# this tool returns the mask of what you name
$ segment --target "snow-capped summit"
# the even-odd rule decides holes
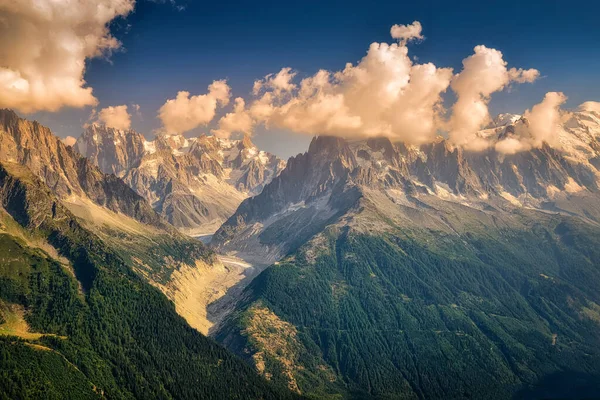
[[[506,113],[502,113],[502,114],[497,115],[493,120],[489,127],[490,128],[494,128],[506,126],[512,124],[513,124],[523,117],[522,116],[517,114]]]
[[[122,131],[100,125],[91,125],[83,133],[75,145],[75,149],[105,171],[120,176],[173,224],[182,229],[208,231],[216,229],[218,225],[231,215],[244,198],[255,195],[285,167],[285,161],[257,148],[248,136],[239,139],[225,139],[203,135],[197,138],[187,138],[179,134],[160,134],[152,141],[146,140],[143,135],[132,130]]]
[[[505,125],[483,130],[480,135],[490,141],[491,147],[478,152],[456,147],[444,139],[417,147],[392,142],[386,138],[354,140],[323,136],[315,137],[306,153],[291,158],[282,172],[256,196],[244,201],[233,216],[213,236],[213,245],[226,253],[234,248],[261,259],[275,260],[341,215],[350,220],[356,212],[367,210],[386,216],[398,214],[399,220],[412,221],[424,208],[441,210],[456,205],[485,213],[491,210],[520,207],[548,212],[560,212],[599,222],[600,210],[597,206],[600,196],[600,116],[589,112],[573,112],[557,128],[557,144],[532,146],[528,150],[510,153],[499,151],[494,144],[506,139],[527,140],[528,121],[520,116],[499,118]],[[266,237],[278,237],[278,247],[265,242]]]

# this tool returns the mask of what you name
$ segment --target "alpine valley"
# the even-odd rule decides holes
[[[600,51],[600,2],[510,0],[494,1],[364,1],[0,0],[0,400],[600,400]]]
[[[441,136],[432,144],[409,146],[382,138],[353,140],[324,136],[314,137],[307,152],[284,161],[257,148],[247,136],[238,140],[161,134],[151,141],[133,130],[119,130],[96,124],[89,125],[71,148],[44,127],[3,109],[0,113],[0,352],[0,389],[5,398],[45,398],[430,399],[468,398],[479,399],[594,397],[600,392],[600,146],[600,112],[580,111],[566,113],[559,128],[559,144],[506,155],[491,149],[475,153],[453,146]],[[501,115],[478,135],[495,144],[528,129],[529,120],[518,115]],[[213,234],[209,247],[192,236]]]
[[[182,234],[167,222],[140,196],[114,175],[106,175],[38,123],[21,119],[12,111],[0,109],[0,361],[0,397],[4,399],[155,398],[229,398],[276,399],[297,397],[291,391],[267,382],[241,360],[191,327],[176,311],[193,321],[189,311],[182,309],[177,287],[169,283],[188,271],[203,275],[218,274],[226,269],[213,252],[196,240]]]

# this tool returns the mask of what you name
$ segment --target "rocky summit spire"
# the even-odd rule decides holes
[[[246,148],[247,149],[256,147],[254,143],[252,142],[251,138],[248,134],[244,134],[243,137],[238,146],[241,150],[242,149]]]
[[[76,150],[88,158],[105,172],[117,174],[139,194],[147,200],[170,222],[180,228],[187,230],[201,229],[206,230],[215,229],[234,212],[244,198],[257,194],[284,168],[285,162],[273,155],[259,150],[246,135],[242,140],[222,139],[204,134],[196,138],[186,138],[182,135],[160,134],[152,141],[145,140],[144,136],[134,131],[121,131],[99,126],[92,126],[85,130],[77,142]]]

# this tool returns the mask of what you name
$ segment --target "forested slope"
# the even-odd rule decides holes
[[[340,224],[331,226],[288,257],[264,271],[246,290],[244,303],[216,337],[229,347],[249,359],[262,373],[318,398],[468,398],[491,399],[548,397],[552,398],[595,397],[600,393],[600,339],[597,333],[600,326],[600,228],[575,218],[523,210],[516,218],[521,224],[451,235],[437,231],[397,225],[386,232],[365,232]]]
[[[220,346],[188,326],[165,296],[134,273],[120,255],[109,248],[93,233],[83,227],[80,223],[28,169],[18,165],[5,163],[0,166],[0,202],[1,208],[0,253],[0,298],[2,317],[0,344],[0,398],[86,398],[103,396],[109,398],[249,398],[279,399],[293,397],[289,392],[274,387],[258,376],[246,365]]]

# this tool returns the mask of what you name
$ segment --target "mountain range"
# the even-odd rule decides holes
[[[530,151],[513,154],[501,154],[492,149],[482,152],[470,152],[453,146],[441,137],[436,143],[415,147],[408,147],[400,143],[395,144],[384,138],[354,141],[330,137],[315,137],[307,152],[290,159],[285,170],[257,196],[244,201],[236,212],[214,235],[213,244],[223,252],[240,251],[276,260],[360,203],[370,203],[392,218],[409,210],[430,210],[424,202],[429,199],[484,212],[517,210],[523,208],[578,216],[590,223],[598,223],[600,217],[597,199],[600,171],[600,117],[594,112],[579,112],[573,114],[564,124],[558,137],[563,149],[558,150],[547,145]],[[498,141],[511,136],[519,126],[528,123],[523,117],[505,115],[506,123],[480,131],[480,135]]]
[[[590,111],[570,112],[563,117],[556,142],[519,152],[498,152],[494,144],[522,137],[530,122],[522,115],[502,114],[477,134],[493,144],[488,150],[473,152],[454,146],[441,136],[432,144],[409,146],[382,138],[356,140],[316,135],[306,152],[284,161],[257,148],[247,136],[239,140],[159,134],[152,142],[133,130],[122,131],[95,124],[88,126],[73,147],[66,146],[46,128],[3,109],[0,114],[0,348],[0,387],[9,399],[25,392],[29,397],[188,398],[442,399],[455,398],[491,399],[595,397],[600,391],[600,186],[600,114]],[[208,247],[190,237],[215,231]]]
[[[383,138],[354,141],[330,137],[315,137],[306,153],[290,159],[286,167],[259,195],[245,200],[214,236],[211,243],[217,251],[253,260],[268,259],[273,263],[244,289],[234,312],[215,330],[214,337],[252,364],[260,373],[298,392],[321,398],[432,398],[554,398],[593,397],[600,393],[598,340],[600,271],[597,252],[600,242],[599,151],[600,113],[574,112],[559,127],[560,149],[548,146],[514,154],[501,154],[492,149],[475,153],[456,148],[442,138],[432,144],[412,148]],[[529,121],[519,116],[503,116],[478,134],[496,142],[513,135]]]
[[[154,209],[173,225],[189,233],[212,233],[231,215],[245,198],[259,193],[285,166],[285,162],[273,155],[258,149],[247,136],[240,140],[220,139],[203,135],[197,138],[188,139],[181,135],[159,134],[153,141],[147,141],[143,135],[132,130],[125,131],[93,124],[86,128],[73,147],[78,152],[100,168],[103,172],[118,176],[151,204]]]

